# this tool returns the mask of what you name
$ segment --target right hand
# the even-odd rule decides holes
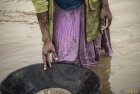
[[[43,44],[42,51],[42,57],[44,65],[44,70],[45,70],[49,67],[50,69],[52,61],[51,59],[52,59],[49,54],[52,53],[52,57],[55,59],[57,59],[57,57],[54,46],[52,42],[48,42],[50,43]]]

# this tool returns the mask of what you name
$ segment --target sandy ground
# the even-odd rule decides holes
[[[108,57],[103,57],[101,61],[106,66],[102,68],[92,68],[92,70],[98,74],[101,80],[102,86],[102,94],[140,94],[140,12],[140,8],[139,3],[140,5],[140,0],[109,0],[110,2],[110,6],[113,16],[113,22],[111,28],[111,33],[113,49],[114,51],[112,59]],[[15,70],[28,65],[42,62],[41,57],[41,48],[42,46],[40,30],[37,21],[35,14],[34,8],[31,2],[31,0],[0,0],[0,82],[5,77],[11,72]]]

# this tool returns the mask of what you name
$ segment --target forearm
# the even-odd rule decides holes
[[[109,5],[108,0],[101,0],[102,4],[102,8],[109,8]]]
[[[42,40],[44,44],[45,42],[45,44],[49,42],[50,42],[50,40],[48,30],[48,13],[46,12],[41,12],[43,13],[38,13],[36,14],[37,16],[40,27],[42,35]]]

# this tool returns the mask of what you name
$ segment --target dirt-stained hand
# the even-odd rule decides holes
[[[101,16],[102,28],[101,29],[102,31],[108,28],[109,28],[110,25],[112,21],[112,14],[109,8],[102,8],[101,11]]]
[[[44,65],[44,70],[48,69],[46,68],[51,68],[52,59],[54,58],[56,61],[57,57],[57,54],[56,54],[54,46],[52,42],[48,42],[50,43],[43,44],[42,51],[42,57]]]

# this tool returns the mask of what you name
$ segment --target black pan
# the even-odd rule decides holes
[[[96,74],[88,69],[81,67],[77,65],[64,63],[53,63],[51,68],[44,71],[43,68],[42,64],[36,64],[25,67],[18,70],[9,74],[2,82],[1,85],[1,90],[2,94],[35,94],[39,91],[44,89],[53,88],[61,88],[65,89],[69,91],[73,94],[99,94],[100,88],[100,84],[99,79]]]

